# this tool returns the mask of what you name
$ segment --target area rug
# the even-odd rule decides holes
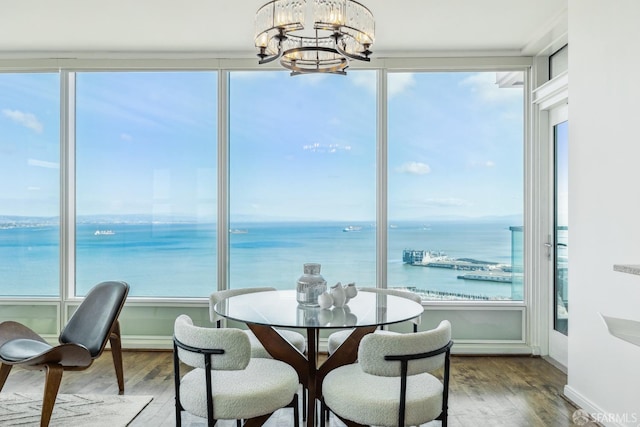
[[[49,427],[125,427],[152,401],[152,396],[58,394]],[[20,426],[24,427],[39,426],[42,403],[42,394],[28,393],[0,393],[0,426]]]

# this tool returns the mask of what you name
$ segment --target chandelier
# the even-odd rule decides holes
[[[273,0],[263,6],[257,11],[255,21],[256,34],[255,45],[258,50],[259,64],[263,64],[279,59],[282,66],[290,70],[292,75],[311,73],[328,73],[345,75],[350,59],[369,61],[370,48],[374,40],[374,19],[372,13],[360,3],[352,0],[313,0],[313,31],[306,35],[298,33],[306,27],[311,28],[306,22],[307,16],[306,0]]]

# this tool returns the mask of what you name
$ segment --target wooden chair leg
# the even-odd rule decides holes
[[[1,391],[11,370],[13,365],[11,365],[1,364],[0,369],[0,389]]]
[[[124,384],[124,379],[123,364],[121,344],[121,339],[119,323],[120,322],[116,321],[112,332],[109,340],[118,384],[119,392],[120,395],[124,394],[125,385]]]
[[[59,388],[64,370],[62,366],[50,365],[46,365],[45,368],[46,375],[45,382],[45,386],[41,416],[40,427],[48,427]]]

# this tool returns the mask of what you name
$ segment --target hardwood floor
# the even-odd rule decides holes
[[[571,418],[576,408],[562,398],[562,389],[566,382],[566,375],[542,358],[515,356],[453,356],[451,362],[452,372],[449,405],[449,427],[503,426],[508,427],[555,427],[574,426]],[[133,427],[175,426],[172,353],[159,351],[124,351],[125,395],[153,395],[154,399],[129,426]],[[117,385],[112,363],[111,354],[107,351],[90,369],[82,372],[65,372],[59,393],[117,394]],[[25,392],[42,392],[44,385],[44,373],[14,368],[9,377],[2,392],[20,391]],[[269,426],[293,426],[291,409],[278,411],[268,422]],[[183,425],[193,427],[206,425],[202,419],[186,416]],[[236,426],[233,422],[224,422],[220,426]],[[332,419],[330,426],[342,424]]]

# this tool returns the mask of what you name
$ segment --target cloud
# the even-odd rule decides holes
[[[357,86],[365,89],[372,93],[376,93],[377,85],[377,73],[373,72],[352,72],[350,76],[351,81]]]
[[[28,128],[38,133],[42,133],[43,129],[43,124],[37,119],[35,115],[16,110],[4,109],[3,108],[2,112],[4,116],[23,126]]]
[[[496,82],[496,74],[491,72],[485,72],[481,73],[475,73],[461,81],[459,85],[467,88],[478,96],[480,100],[489,103],[496,103],[505,102],[513,100],[521,99],[522,95],[522,88],[499,88]]]
[[[32,159],[31,158],[27,160],[27,164],[30,166],[42,167],[44,168],[55,169],[59,169],[59,163],[44,161],[42,160]]]
[[[328,144],[315,143],[311,144],[303,145],[303,150],[316,153],[328,153],[332,154],[338,152],[350,151],[353,148],[349,145],[341,145],[336,143]]]
[[[463,199],[453,198],[441,198],[439,199],[428,199],[424,201],[427,206],[446,207],[455,207],[468,206],[471,204]]]
[[[120,136],[120,139],[124,141],[132,141],[133,139],[133,138],[130,134],[124,133],[123,132]]]
[[[252,71],[248,71],[238,70],[230,74],[232,79],[254,80],[258,80],[260,81],[266,78],[269,79],[274,79],[277,75],[270,73],[265,73],[258,70]]]
[[[467,200],[453,197],[435,198],[430,198],[426,199],[417,197],[412,199],[404,200],[402,204],[405,208],[422,210],[432,208],[450,208],[469,207],[474,205]]]
[[[405,173],[419,175],[423,175],[431,173],[431,169],[429,165],[421,162],[407,162],[395,170],[400,173]]]
[[[317,73],[313,74],[306,74],[301,76],[297,76],[300,80],[303,85],[313,86],[317,86],[328,78],[329,78],[329,75],[325,73]]]
[[[393,73],[388,75],[388,97],[392,97],[403,92],[408,89],[414,86],[416,82],[413,73]]]
[[[475,161],[470,161],[468,164],[469,167],[476,168],[493,168],[497,165],[496,164],[493,160],[489,160],[483,161],[473,160]]]
[[[392,97],[405,91],[414,86],[416,82],[413,73],[390,73],[387,80],[388,90],[388,97]],[[357,86],[364,88],[372,93],[376,93],[377,87],[377,74],[374,72],[361,72],[359,73],[352,73],[351,76],[352,82]]]

